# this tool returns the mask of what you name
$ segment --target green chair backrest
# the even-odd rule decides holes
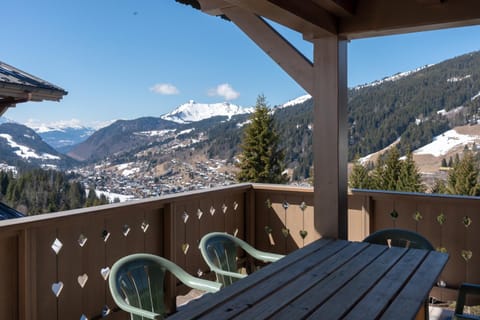
[[[210,281],[194,277],[178,266],[174,263],[166,259],[155,255],[143,253],[137,253],[119,259],[112,267],[109,277],[109,285],[110,291],[115,302],[121,309],[130,313],[132,320],[155,319],[162,319],[167,312],[164,300],[164,280],[166,271],[170,272],[179,280],[188,287],[211,293],[219,291],[221,287],[220,283]]]
[[[424,237],[418,233],[409,230],[401,229],[383,229],[373,233],[365,238],[363,242],[386,245],[397,247],[405,247],[410,248],[421,249],[434,250],[433,245]]]
[[[166,313],[164,301],[164,280],[166,268],[153,259],[146,256],[131,256],[126,259],[115,269],[112,268],[115,272],[109,276],[115,281],[117,290],[120,292],[124,300],[130,305],[141,309],[151,311],[163,315]],[[131,320],[140,320],[145,319],[141,316],[131,314]]]
[[[372,233],[362,241],[375,244],[387,245],[390,247],[403,247],[408,248],[419,249],[434,250],[433,245],[424,237],[418,233],[409,230],[401,229],[383,229]],[[429,319],[429,301],[427,298],[424,302],[424,319]]]
[[[226,271],[237,273],[238,272],[237,257],[237,245],[231,238],[221,234],[215,234],[217,235],[210,236],[203,244],[206,256],[207,264],[212,264],[219,269]],[[217,273],[216,272],[217,281],[221,283],[224,287],[230,285],[239,279],[239,278]]]
[[[225,287],[247,275],[238,272],[237,258],[238,251],[241,249],[247,253],[250,259],[250,270],[257,270],[253,260],[265,262],[275,262],[285,256],[279,254],[258,250],[243,240],[229,234],[221,232],[212,232],[203,236],[199,245],[203,258],[211,270],[216,273],[217,281]]]

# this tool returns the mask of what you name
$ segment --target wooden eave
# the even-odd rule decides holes
[[[14,107],[16,104],[31,101],[36,101],[38,102],[46,100],[53,101],[60,101],[68,92],[50,83],[7,64],[0,61],[0,116],[10,107]]]
[[[299,32],[308,40],[332,34],[336,35],[344,39],[353,39],[438,29],[473,25],[480,24],[480,1],[476,0],[338,0],[304,0],[300,1],[280,0],[183,0],[201,7],[202,11],[214,15],[223,15],[229,8],[238,7],[260,16],[276,22]]]

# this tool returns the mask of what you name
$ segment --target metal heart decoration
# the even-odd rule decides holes
[[[285,200],[284,202],[283,200],[282,206],[285,210],[289,208],[289,203]]]
[[[109,267],[105,267],[106,268],[102,268],[100,271],[101,275],[105,281],[106,280],[107,280],[108,277],[110,272],[110,268]]]
[[[463,217],[462,221],[465,227],[469,227],[471,225],[472,221],[472,219],[468,216],[464,216],[466,217]]]
[[[436,251],[444,253],[447,253],[447,249],[444,247],[438,247],[437,246]]]
[[[304,239],[305,239],[308,234],[309,233],[305,230],[300,230],[299,233],[303,240]]]
[[[442,212],[438,217],[437,215],[437,219],[436,217],[438,223],[441,225],[443,225],[446,221],[446,217],[444,213]]]
[[[59,281],[61,282],[53,283],[51,287],[51,288],[56,297],[58,298],[64,286],[63,282]]]
[[[414,220],[418,222],[419,221],[423,219],[423,217],[419,211],[416,211],[413,216]]]
[[[287,228],[282,228],[282,233],[285,238],[287,238],[289,236],[290,232],[291,231]]]
[[[85,272],[84,274],[80,275],[77,277],[77,281],[82,289],[85,285],[88,280],[88,276]]]

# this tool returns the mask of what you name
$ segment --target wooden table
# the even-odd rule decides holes
[[[322,239],[294,252],[214,294],[210,294],[190,303],[178,312],[170,316],[168,320],[179,319],[289,319],[413,319],[421,308],[432,287],[436,282],[448,259],[448,255],[440,252],[414,249],[398,248],[350,241]]]

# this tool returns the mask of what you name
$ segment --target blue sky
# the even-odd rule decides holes
[[[67,90],[69,94],[60,102],[25,103],[8,110],[3,116],[22,123],[32,122],[46,123],[76,119],[86,125],[117,119],[133,119],[144,116],[159,116],[190,100],[206,103],[226,101],[243,106],[253,106],[258,94],[264,94],[271,105],[281,104],[304,94],[304,90],[298,85],[232,23],[207,15],[171,0],[92,0],[72,1],[50,0],[16,0],[3,3],[2,28],[2,45],[0,60],[53,83]],[[350,87],[380,79],[387,76],[437,62],[472,51],[480,50],[480,26],[351,41],[348,48],[349,59],[348,82]],[[303,41],[300,35],[281,29],[280,31],[307,56],[311,57],[312,49],[310,43]]]

